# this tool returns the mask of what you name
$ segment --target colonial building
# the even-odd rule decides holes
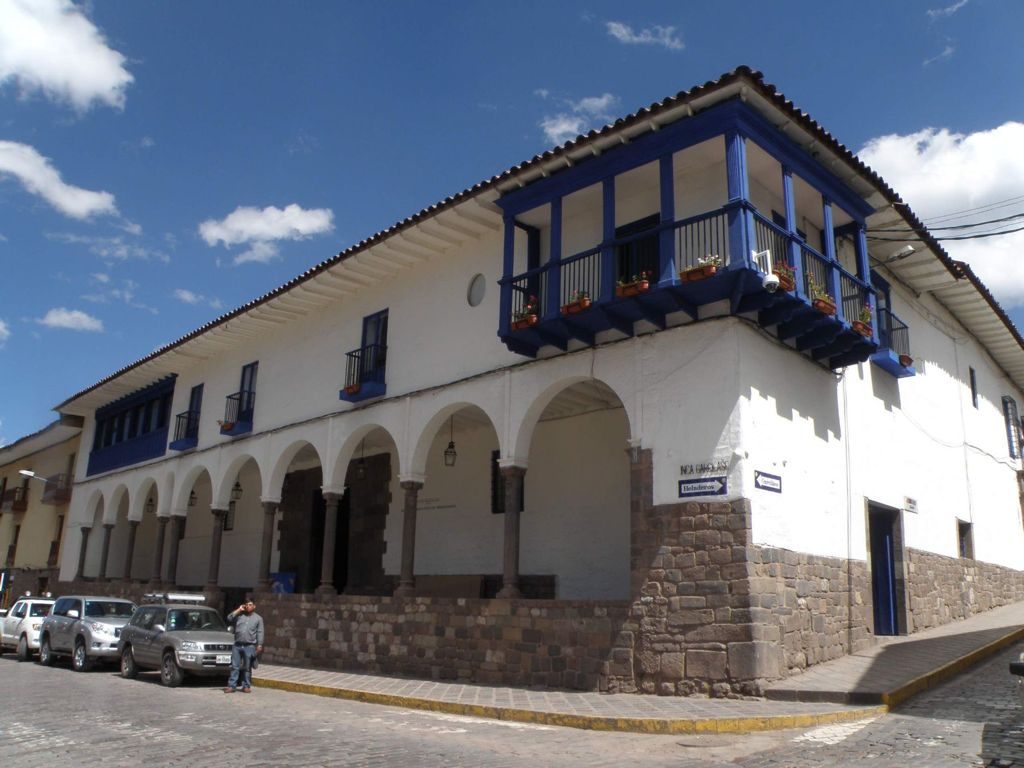
[[[953,262],[891,188],[821,127],[750,70],[741,68],[531,159],[413,215],[67,399],[56,410],[85,420],[61,579],[100,579],[104,589],[134,594],[146,584],[256,593],[269,626],[268,655],[275,661],[443,678],[653,693],[756,692],[762,683],[862,647],[876,635],[912,632],[1024,597],[1024,540],[1018,482],[1024,343],[1005,314],[966,265]]]
[[[79,445],[81,418],[63,417],[36,433],[0,448],[0,556],[3,560],[0,576],[0,606],[8,607],[12,600],[28,591],[35,595],[56,587],[59,562]]]

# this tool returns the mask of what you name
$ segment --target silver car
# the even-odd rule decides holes
[[[229,674],[234,637],[217,611],[198,603],[202,596],[188,602],[170,602],[140,606],[122,631],[119,643],[122,677],[134,678],[140,670],[159,670],[161,682],[167,687],[179,686],[186,675],[225,677]]]
[[[49,614],[43,621],[40,631],[39,662],[44,665],[52,665],[57,656],[71,656],[74,670],[84,672],[92,668],[97,661],[118,658],[118,639],[122,628],[129,620],[136,607],[130,600],[100,596],[68,596],[57,599]]]
[[[42,623],[55,601],[49,597],[34,597],[26,594],[15,603],[3,618],[0,618],[0,651],[16,648],[18,661],[26,661],[39,649],[39,633]]]

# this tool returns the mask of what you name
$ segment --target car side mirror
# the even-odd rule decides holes
[[[75,619],[80,618],[78,609],[71,609],[67,611],[67,617]]]
[[[155,632],[160,633],[166,631],[165,625],[161,624],[154,624],[152,628]]]

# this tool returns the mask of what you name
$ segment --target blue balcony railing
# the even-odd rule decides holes
[[[346,353],[346,373],[344,386],[339,395],[340,399],[350,402],[355,402],[369,398],[382,396],[386,391],[386,368],[387,346],[380,344],[371,344]]]
[[[881,348],[870,358],[874,363],[895,377],[902,378],[915,375],[911,352],[908,326],[888,309],[879,308],[878,313],[879,344]]]
[[[235,436],[252,431],[255,399],[255,392],[251,390],[243,390],[230,395],[226,399],[224,419],[221,423],[220,434]]]
[[[174,435],[169,447],[173,450],[185,450],[196,447],[198,440],[200,410],[190,410],[181,413],[176,416]]]
[[[756,312],[762,326],[775,326],[780,339],[795,339],[798,347],[836,367],[865,360],[879,347],[871,332],[858,333],[851,327],[866,305],[873,307],[873,289],[862,280],[758,213],[750,204],[740,202],[678,221],[660,223],[645,231],[606,242],[500,281],[506,292],[509,315],[502,319],[502,337],[511,350],[532,356],[545,343],[565,349],[572,338],[592,345],[595,333],[613,328],[631,336],[634,322],[643,319],[663,327],[668,313],[681,311],[696,319],[699,306],[727,298],[734,314]],[[791,271],[794,284],[774,293],[764,290],[763,273],[774,266]],[[834,308],[827,314],[812,308],[813,294],[828,295]],[[745,249],[762,255],[755,261]],[[716,268],[698,269],[712,263]]]
[[[165,455],[167,444],[168,430],[165,426],[136,437],[94,450],[90,453],[87,468],[87,475],[108,471]]]

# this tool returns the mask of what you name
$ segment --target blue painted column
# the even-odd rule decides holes
[[[657,277],[658,285],[672,285],[676,280],[675,253],[675,230],[670,225],[675,219],[674,181],[673,170],[673,156],[671,153],[659,158],[660,200],[660,221],[665,228],[659,233],[659,269],[660,273]]]
[[[499,329],[499,335],[503,336],[509,333],[511,321],[512,305],[512,289],[511,278],[513,277],[514,261],[515,226],[514,216],[505,213],[504,218],[503,269],[503,279],[501,283]]]
[[[608,177],[603,180],[602,185],[603,202],[602,211],[602,241],[600,291],[600,298],[602,302],[614,299],[617,270],[617,266],[615,262],[616,250],[612,244],[615,239],[615,177]]]
[[[824,254],[827,260],[829,272],[827,289],[836,304],[836,317],[841,321],[845,320],[840,276],[837,266],[832,208],[832,202],[823,194],[822,199]]]
[[[783,192],[785,209],[786,227],[789,236],[788,243],[788,253],[781,256],[788,258],[789,265],[793,268],[796,283],[795,294],[801,298],[806,298],[807,294],[804,271],[802,261],[802,253],[797,238],[795,198],[794,194],[792,172],[788,167],[783,166],[782,171]]]
[[[558,318],[560,314],[561,298],[561,264],[562,197],[557,197],[550,202],[550,213],[551,219],[549,257],[546,267],[547,273],[547,294],[541,298],[544,303],[542,316],[545,320]]]
[[[749,196],[745,139],[738,131],[732,130],[726,134],[726,161],[727,171],[728,201],[729,265],[749,266],[750,245],[753,241],[752,232],[752,219],[749,215],[746,206]]]
[[[871,283],[870,270],[865,223],[859,223],[855,240],[855,244],[858,272],[858,277],[867,284],[866,297],[866,303],[871,306],[872,328],[879,328],[877,320],[877,309],[874,291]]]

